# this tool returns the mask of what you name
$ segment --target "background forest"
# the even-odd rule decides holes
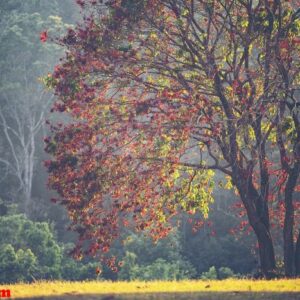
[[[179,226],[165,239],[161,240],[155,244],[143,235],[126,230],[122,233],[125,242],[116,242],[110,252],[123,262],[118,273],[100,264],[97,259],[85,258],[76,262],[69,254],[76,240],[76,234],[67,230],[69,222],[67,214],[63,207],[49,201],[54,196],[47,187],[47,173],[42,162],[48,158],[44,151],[44,137],[49,133],[46,124],[48,118],[56,118],[49,112],[55,96],[46,91],[43,82],[48,71],[53,69],[58,62],[63,50],[55,44],[40,42],[40,32],[47,30],[48,34],[62,35],[66,29],[75,25],[80,13],[73,0],[11,0],[0,2],[0,64],[1,68],[0,83],[0,209],[0,282],[34,281],[40,279],[59,279],[74,280],[95,279],[130,280],[137,279],[148,280],[157,279],[220,278],[253,275],[257,272],[257,249],[252,231],[245,224],[246,217],[239,209],[236,195],[229,189],[224,191],[221,185],[213,194],[214,200],[207,220],[199,221],[197,214],[192,216],[185,212],[178,216]],[[276,252],[279,256],[282,243],[281,236],[274,231]]]

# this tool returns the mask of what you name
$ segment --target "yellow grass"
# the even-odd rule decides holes
[[[264,292],[281,293],[285,292],[294,293],[300,293],[300,279],[288,280],[277,280],[267,281],[237,280],[230,279],[222,281],[192,281],[166,282],[162,281],[146,282],[120,282],[100,281],[78,282],[56,281],[43,281],[31,284],[22,284],[0,285],[0,290],[5,289],[10,289],[12,298],[19,297],[29,298],[49,296],[56,297],[68,295],[88,295],[119,294],[162,293],[204,292]]]

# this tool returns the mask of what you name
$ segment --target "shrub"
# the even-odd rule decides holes
[[[3,282],[30,281],[35,278],[44,279],[56,279],[60,278],[60,268],[62,253],[61,248],[55,240],[52,232],[48,224],[44,222],[33,222],[25,217],[24,215],[10,215],[0,217],[0,244],[2,245],[2,249],[0,259],[0,273],[7,275],[2,275],[0,280]]]
[[[118,274],[118,279],[123,280],[133,280],[138,279],[140,269],[136,262],[136,257],[137,257],[134,253],[130,252],[127,251],[125,256],[123,259],[123,265],[121,269]]]
[[[213,266],[209,268],[208,272],[203,272],[201,276],[201,279],[207,280],[211,280],[219,278],[218,277],[216,268]]]
[[[230,268],[226,267],[222,267],[218,269],[218,279],[234,278],[238,276],[239,275],[235,274],[234,273]]]
[[[11,215],[7,216],[0,216],[0,283],[12,283],[21,281],[28,282],[37,279],[58,279],[62,278],[68,280],[78,280],[97,279],[96,268],[100,264],[86,260],[78,262],[74,260],[66,254],[73,246],[72,244],[59,245],[55,239],[48,223],[42,222],[34,222],[28,219],[23,215]]]
[[[203,272],[201,276],[201,279],[207,280],[211,280],[220,279],[220,280],[230,278],[235,278],[240,276],[240,274],[235,274],[230,268],[226,267],[222,267],[217,270],[215,266],[211,266],[207,272]]]
[[[123,261],[123,265],[118,275],[118,279],[123,280],[143,280],[147,281],[156,280],[179,280],[192,278],[196,274],[195,270],[189,262],[181,260],[179,261],[169,262],[164,259],[160,258],[156,259],[153,263],[146,265],[138,265],[136,261],[137,256],[133,253],[127,251]]]
[[[35,278],[33,276],[37,269],[37,261],[36,257],[30,249],[25,249],[27,250],[19,249],[17,252],[11,244],[3,244],[0,249],[0,282],[7,283],[21,281],[31,281]]]
[[[172,262],[168,262],[165,260],[160,258],[150,265],[146,266],[141,266],[138,279],[145,280],[178,280],[189,279],[193,277],[196,273],[194,269],[189,262],[185,261]]]
[[[124,256],[119,255],[123,261],[123,265],[118,275],[118,279],[123,280],[172,280],[189,279],[195,277],[196,271],[192,265],[181,253],[181,247],[178,233],[175,231],[166,238],[160,241],[156,244],[153,244],[152,240],[144,235],[131,234],[127,239],[127,241],[124,246],[125,252]]]

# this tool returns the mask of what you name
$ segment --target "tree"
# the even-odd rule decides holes
[[[0,240],[1,247],[0,266],[1,274],[0,281],[2,282],[31,281],[39,278],[41,279],[60,278],[60,267],[62,256],[62,250],[54,238],[53,234],[50,229],[48,224],[39,222],[35,223],[29,220],[23,215],[10,215],[1,217],[0,218],[0,231],[1,235]]]
[[[125,280],[175,280],[193,278],[196,274],[196,270],[188,260],[182,255],[182,251],[178,233],[174,232],[165,239],[154,245],[149,237],[142,235],[138,235],[132,234],[127,237],[125,241],[122,254],[120,258],[121,262],[120,272],[118,274],[118,279]]]
[[[95,279],[98,277],[95,270],[99,266],[99,262],[86,259],[78,262],[74,261],[68,254],[73,249],[73,244],[59,244],[55,238],[54,233],[46,222],[34,222],[30,220],[23,215],[10,215],[0,217],[0,253],[0,283],[27,282],[31,282],[34,280],[51,279],[80,280]]]
[[[245,275],[257,272],[258,263],[257,262],[255,250],[255,237],[246,235],[245,232],[240,231],[244,223],[236,222],[230,222],[230,217],[225,218],[222,214],[218,214],[214,211],[210,213],[209,220],[202,225],[201,229],[197,232],[193,232],[191,224],[188,222],[184,231],[183,254],[195,267],[199,276],[206,271],[212,266],[214,266],[218,269],[223,267],[227,267],[234,271],[234,273],[239,273]],[[235,227],[238,227],[239,232],[234,233],[232,232]]]
[[[2,31],[0,35],[0,64],[2,72],[0,80],[1,87],[0,92],[0,133],[2,138],[0,164],[4,174],[1,179],[10,186],[7,194],[1,193],[7,198],[14,199],[21,195],[23,202],[23,208],[28,214],[32,198],[33,182],[38,163],[37,155],[42,139],[45,122],[45,115],[54,96],[44,90],[42,83],[38,81],[53,65],[59,54],[60,49],[57,45],[43,44],[39,43],[39,34],[43,29],[48,28],[49,32],[57,32],[63,29],[64,25],[61,18],[54,15],[57,11],[57,1],[48,2],[43,0],[36,1],[32,0],[26,1],[14,0],[9,3],[2,3],[0,13]]]
[[[32,251],[29,249],[24,250],[22,249],[15,251],[14,247],[10,244],[1,244],[0,267],[1,272],[0,279],[0,283],[11,283],[19,281],[31,281],[34,279],[33,274],[35,274],[37,267],[36,258]]]
[[[281,145],[297,148],[299,132],[296,93],[299,86],[299,39],[299,14],[294,1],[196,1],[190,0],[109,1],[104,10],[102,1],[77,1],[85,9],[94,11],[76,30],[71,30],[59,42],[67,47],[67,55],[48,81],[59,97],[54,109],[71,117],[71,123],[52,126],[53,135],[47,141],[46,151],[53,155],[53,159],[46,162],[50,175],[49,184],[61,195],[61,203],[67,207],[73,222],[73,228],[79,232],[78,254],[104,252],[108,251],[110,243],[118,234],[119,227],[124,225],[135,226],[139,231],[148,228],[154,238],[162,238],[171,230],[171,219],[182,209],[192,214],[198,211],[207,217],[213,183],[214,171],[222,172],[238,192],[258,241],[261,268],[264,276],[271,277],[275,269],[275,257],[270,225],[273,218],[270,208],[276,204],[277,199],[272,191],[279,186],[285,192],[284,199],[287,224],[284,231],[286,253],[291,250],[291,238],[294,234],[293,225],[293,193],[296,187],[299,161],[295,151],[287,156]],[[291,119],[293,126],[285,129],[282,125]],[[294,265],[285,254],[286,266]],[[286,177],[281,176],[286,171],[284,164],[290,165]],[[289,139],[290,129],[297,138]],[[88,248],[83,240],[90,240]],[[269,151],[277,145],[278,151]]]

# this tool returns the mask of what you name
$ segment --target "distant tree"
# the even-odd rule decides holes
[[[209,221],[196,233],[192,233],[190,226],[186,229],[186,235],[182,245],[183,249],[182,254],[195,266],[198,276],[209,269],[209,267],[214,266],[217,268],[228,267],[236,273],[240,273],[244,275],[252,273],[257,270],[258,265],[255,251],[255,241],[254,237],[250,238],[244,232],[235,233],[235,235],[231,234],[229,230],[225,233],[219,230],[220,226],[218,223],[220,220],[210,216],[210,219],[214,219],[215,225],[210,225]],[[213,232],[216,231],[215,235],[212,236],[211,232]],[[222,219],[220,224],[224,224]]]
[[[102,273],[100,273],[101,268],[100,267],[99,261],[85,259],[78,261],[74,260],[69,254],[72,249],[74,248],[74,244],[68,243],[62,246],[64,256],[63,254],[61,265],[61,277],[65,280],[77,281],[88,280],[102,278]],[[99,274],[97,274],[97,269],[99,270]]]
[[[219,1],[165,0],[133,1],[127,0],[103,3],[99,1],[77,1],[86,12],[93,11],[75,30],[70,29],[65,37],[59,40],[67,49],[65,58],[47,81],[47,85],[54,87],[58,99],[53,110],[66,113],[74,122],[52,126],[53,135],[47,140],[46,151],[53,155],[53,159],[46,162],[50,175],[49,183],[59,194],[73,221],[73,229],[80,233],[77,255],[107,252],[112,240],[117,237],[121,227],[125,225],[134,226],[139,230],[149,229],[150,234],[156,239],[166,236],[172,227],[172,217],[182,210],[192,214],[198,211],[206,218],[212,197],[214,171],[223,172],[230,185],[238,191],[250,224],[257,238],[262,275],[272,277],[275,270],[275,257],[270,225],[285,208],[284,243],[286,276],[294,274],[294,256],[299,250],[294,251],[294,211],[293,194],[296,188],[299,171],[298,149],[300,134],[296,94],[299,84],[299,12],[296,1]],[[283,205],[279,210],[273,209],[278,199],[273,191],[283,192]]]
[[[10,283],[20,281],[25,281],[30,282],[34,280],[33,274],[37,273],[36,272],[37,266],[37,259],[30,249],[26,249],[25,251],[22,249],[15,251],[14,247],[10,244],[5,244],[0,247],[1,251],[0,260],[0,272],[1,270],[0,281],[2,283]]]
[[[7,3],[1,3],[0,16],[0,22],[2,30],[0,34],[0,63],[1,69],[0,86],[0,132],[1,136],[0,165],[2,172],[1,181],[6,184],[6,194],[2,191],[2,197],[13,199],[18,198],[23,200],[22,205],[27,214],[32,199],[33,181],[38,162],[37,154],[42,152],[42,138],[46,115],[54,97],[44,89],[40,78],[52,67],[59,54],[60,50],[57,45],[42,44],[39,40],[41,31],[48,27],[48,32],[63,32],[64,25],[62,19],[56,15],[58,6],[56,1],[49,2],[42,0],[37,1],[33,0],[26,1],[14,0]]]
[[[22,215],[10,215],[6,216],[0,217],[0,243],[1,247],[0,264],[0,282],[4,282],[31,281],[37,279],[49,279],[60,278],[61,268],[62,250],[55,240],[53,235],[47,223],[32,222]]]
[[[59,244],[56,239],[52,230],[46,222],[35,222],[31,221],[23,215],[8,215],[0,217],[0,283],[29,282],[36,280],[51,279],[80,280],[95,279],[99,277],[95,271],[99,266],[99,262],[86,259],[79,261],[75,261],[69,254],[74,244]]]
[[[203,273],[201,277],[201,279],[214,280],[216,280],[218,275],[217,272],[216,268],[213,265],[212,268],[211,266],[207,272],[203,272]]]
[[[124,253],[117,255],[121,266],[118,275],[118,279],[127,280],[175,280],[192,278],[196,276],[196,271],[194,267],[182,254],[182,247],[179,233],[174,230],[169,236],[164,239],[159,241],[155,244],[146,234],[129,234],[124,241],[124,245],[122,249]]]

